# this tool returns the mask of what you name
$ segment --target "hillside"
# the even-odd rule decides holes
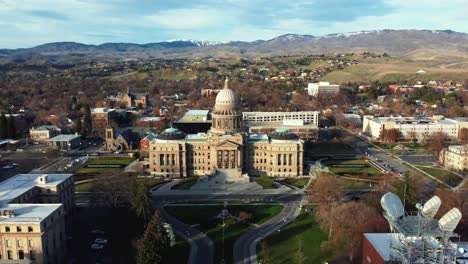
[[[442,31],[416,30],[377,30],[360,32],[328,35],[319,37],[308,35],[287,34],[270,40],[261,40],[250,42],[237,41],[226,43],[216,43],[186,40],[143,44],[121,43],[107,43],[99,45],[89,45],[72,42],[62,42],[45,44],[33,48],[10,50],[4,49],[0,50],[0,64],[14,63],[17,57],[26,54],[40,54],[54,63],[68,63],[71,55],[74,62],[107,61],[166,58],[231,57],[235,58],[246,57],[260,57],[277,56],[361,52],[366,51],[380,53],[387,53],[392,56],[410,60],[427,62],[445,67],[460,68],[465,67],[468,62],[468,34],[448,30]]]

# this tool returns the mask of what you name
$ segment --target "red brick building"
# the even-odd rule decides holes
[[[114,109],[102,108],[92,108],[91,111],[92,126],[93,130],[100,132],[104,132],[106,128],[110,125],[111,121],[118,115]]]
[[[154,138],[156,138],[156,134],[155,133],[151,133],[148,135],[140,141],[140,150],[143,151],[148,151],[151,143]]]

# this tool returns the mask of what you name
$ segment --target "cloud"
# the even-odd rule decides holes
[[[451,29],[468,33],[468,7],[465,0],[308,0],[175,0],[168,1],[140,0],[66,0],[0,0],[1,34],[0,48],[29,47],[47,42],[60,41],[75,41],[98,45],[103,42],[131,42],[144,43],[162,41],[170,39],[183,39],[216,40],[220,41],[270,39],[280,35],[289,33],[308,34],[318,36],[333,33],[378,29]]]
[[[221,21],[217,14],[216,10],[204,9],[173,9],[171,10],[167,10],[161,11],[146,17],[148,21],[153,23],[160,28],[167,29],[194,29],[207,27],[211,27]]]
[[[30,15],[43,18],[59,20],[65,20],[68,18],[65,15],[57,12],[45,10],[32,10],[27,12]]]

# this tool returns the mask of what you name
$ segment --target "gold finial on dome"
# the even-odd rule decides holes
[[[229,87],[228,86],[229,78],[226,76],[225,80],[224,89],[228,89]]]

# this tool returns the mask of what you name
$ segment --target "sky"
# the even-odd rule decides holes
[[[46,43],[64,41],[72,41],[90,44],[98,44],[112,42],[148,43],[180,39],[188,39],[226,42],[239,40],[246,41],[271,39],[283,34],[307,34],[316,36],[365,30],[394,29],[417,29],[442,30],[449,29],[461,32],[468,32],[468,0],[286,0],[100,0],[0,0],[0,48],[24,48]]]

